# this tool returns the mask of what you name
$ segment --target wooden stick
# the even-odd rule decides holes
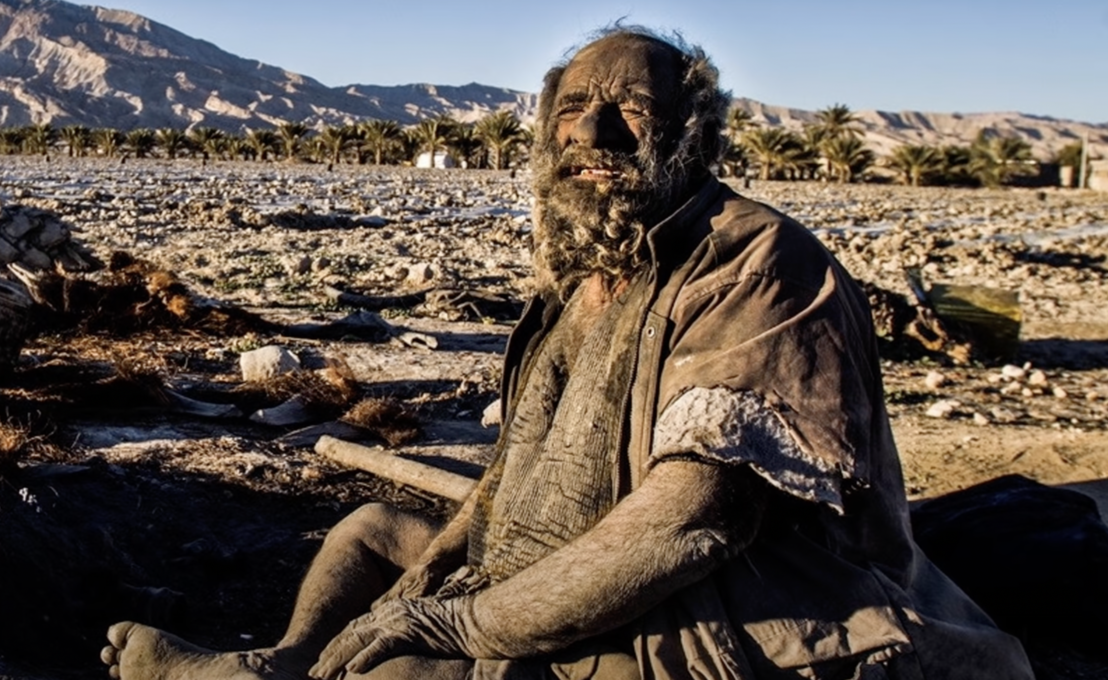
[[[337,462],[369,472],[397,483],[414,487],[461,503],[469,496],[476,484],[476,480],[416,461],[403,458],[382,449],[362,446],[324,435],[316,442],[315,451]]]

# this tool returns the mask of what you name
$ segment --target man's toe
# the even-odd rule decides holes
[[[110,666],[118,663],[118,649],[111,645],[103,647],[100,654],[100,658],[103,663]]]
[[[108,630],[107,637],[112,646],[119,650],[125,647],[129,633],[137,624],[127,621],[112,625]]]

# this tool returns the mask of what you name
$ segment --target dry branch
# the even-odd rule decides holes
[[[399,457],[390,452],[354,444],[325,435],[320,438],[315,447],[315,451],[337,462],[366,471],[397,483],[417,488],[457,502],[462,502],[469,496],[476,484],[476,480],[412,460]]]

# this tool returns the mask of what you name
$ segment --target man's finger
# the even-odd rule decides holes
[[[386,660],[402,654],[397,648],[396,639],[389,637],[379,637],[367,647],[358,653],[345,667],[346,671],[353,673],[364,673]]]
[[[321,653],[317,662],[308,672],[311,676],[320,680],[334,680],[344,668],[348,662],[356,656],[366,645],[363,641],[365,637],[352,630],[347,629],[334,638]]]

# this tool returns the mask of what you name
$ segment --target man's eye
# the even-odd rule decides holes
[[[557,111],[557,116],[564,119],[568,118],[572,118],[580,116],[584,109],[581,105],[569,105],[561,108]]]
[[[620,109],[621,113],[624,118],[639,118],[649,116],[648,112],[642,108],[637,106],[622,106]]]

